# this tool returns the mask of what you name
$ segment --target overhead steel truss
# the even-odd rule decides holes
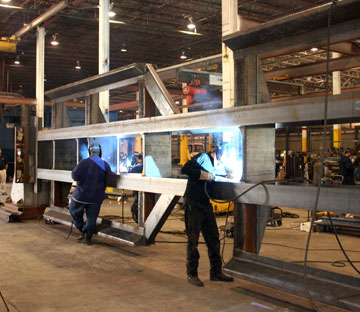
[[[70,152],[78,155],[80,139],[92,137],[103,137],[134,134],[150,135],[175,131],[201,130],[205,132],[215,128],[238,127],[264,125],[273,125],[277,123],[305,123],[311,121],[321,121],[323,117],[323,100],[318,98],[306,99],[277,103],[266,103],[225,109],[174,115],[174,106],[154,70],[145,70],[145,66],[135,64],[110,72],[105,75],[95,76],[82,81],[47,92],[54,103],[60,103],[71,98],[88,95],[144,80],[157,107],[165,116],[152,117],[133,120],[60,129],[44,130],[38,132],[38,145],[47,141],[48,149],[53,153],[48,168],[37,168],[37,179],[71,183],[70,171],[56,169],[55,143],[64,140],[75,140],[75,148]],[[225,43],[235,50],[236,57],[239,62],[253,54],[259,55],[264,52],[286,50],[289,44],[308,46],[315,42],[324,44],[326,29],[317,27],[326,25],[326,18],[329,6],[325,5],[321,7],[254,27],[244,32],[236,33],[225,38]],[[161,195],[142,226],[134,227],[119,223],[103,224],[105,229],[99,231],[99,235],[114,238],[134,245],[152,242],[178,199],[185,191],[186,179],[155,178],[138,175],[113,175],[107,185]],[[241,248],[239,231],[235,235],[234,257],[226,268],[231,273],[274,287],[289,291],[296,291],[304,287],[298,276],[302,266],[290,265],[280,261],[267,261],[256,255],[250,255]],[[308,209],[312,209],[316,191],[314,187],[302,185],[290,185],[272,184],[258,187],[239,199],[239,203],[262,205],[275,205]],[[351,309],[360,309],[360,279],[347,278],[351,297],[339,298],[332,295],[323,295],[327,288],[340,287],[342,292],[349,290],[341,281],[342,275],[337,275],[330,282],[329,274],[312,269],[310,274],[311,282],[310,292],[317,300]],[[339,211],[360,214],[359,200],[360,190],[352,188],[338,188],[322,187],[319,210]],[[340,41],[341,35],[352,39],[359,35],[360,23],[357,14],[360,2],[356,0],[346,0],[339,3],[334,19],[337,24],[334,30],[333,42]],[[342,120],[360,120],[360,92],[329,97],[328,118],[336,123]],[[219,199],[227,199],[253,185],[252,183],[215,183],[215,193]],[[69,225],[69,215],[54,207],[45,215],[49,218]],[[270,278],[260,277],[254,271],[265,267]],[[321,290],[314,287],[314,280],[320,278],[322,283]],[[152,74],[151,83],[146,84],[146,76]],[[122,80],[112,80],[112,75],[116,76]],[[251,133],[247,133],[246,138],[251,138]],[[254,90],[258,89],[264,87],[257,85]],[[238,207],[235,220],[238,221]],[[127,71],[130,76],[122,76]],[[295,287],[286,287],[288,283]],[[253,92],[251,84],[249,91]],[[299,294],[306,296],[305,292]]]

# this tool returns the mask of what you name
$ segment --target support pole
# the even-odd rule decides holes
[[[273,126],[264,126],[260,127],[252,126],[242,128],[243,134],[244,176],[244,180],[248,182],[259,182],[265,180],[273,180],[275,176],[275,130]],[[235,217],[236,230],[235,249],[239,249],[253,253],[258,253],[264,233],[267,219],[270,207],[251,204],[237,204],[236,208]],[[250,105],[268,102],[270,98],[265,79],[261,67],[261,63],[258,55],[254,55],[238,59],[236,65],[236,82],[237,94],[236,105]]]
[[[110,65],[110,55],[109,51],[110,43],[110,37],[109,14],[109,0],[99,0],[99,65],[99,75],[109,71]],[[104,118],[106,122],[109,122],[109,91],[104,91],[99,93],[99,106]]]
[[[335,124],[333,127],[333,147],[338,150],[341,146],[341,124]],[[333,95],[341,94],[341,72],[339,71],[335,71],[332,73],[333,83]],[[332,58],[338,58],[342,55],[341,54],[336,52],[332,52]]]
[[[302,152],[304,153],[308,152],[307,145],[308,147],[307,139],[308,141],[307,134],[307,128],[308,127],[304,126],[302,128]]]
[[[233,51],[229,48],[222,42],[222,68],[223,89],[222,93],[223,97],[223,108],[234,107],[235,90],[234,81],[235,83],[234,75],[235,71]],[[238,27],[238,0],[222,0],[222,36],[230,34],[238,30],[237,25]]]
[[[44,72],[45,54],[45,28],[41,27],[37,27],[37,34],[36,57],[36,97],[37,101],[36,112],[36,117],[41,118],[42,127],[44,127],[44,80],[45,76]]]

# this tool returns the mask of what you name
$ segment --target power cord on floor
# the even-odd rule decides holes
[[[328,217],[330,221],[332,229],[333,229],[336,239],[341,250],[347,260],[353,268],[359,275],[360,273],[360,271],[357,269],[353,263],[359,261],[351,261],[344,249],[341,243],[331,217],[329,211],[328,213]]]
[[[307,270],[308,254],[312,230],[317,213],[318,206],[321,187],[321,182],[323,177],[324,171],[325,154],[327,122],[328,101],[329,91],[329,72],[330,50],[330,42],[331,36],[330,32],[331,28],[331,16],[335,5],[338,0],[333,0],[329,9],[328,15],[327,32],[326,62],[326,72],[325,91],[324,110],[324,114],[323,121],[324,119],[323,130],[321,160],[320,176],[317,187],[316,197],[313,214],[311,221],[310,228],[307,240],[305,253],[304,258],[304,273],[303,278],[306,292],[309,300],[314,310],[314,311],[318,311],[311,297],[310,290],[308,282],[307,274]]]
[[[44,231],[57,235],[65,239],[67,239],[71,236],[73,227],[73,220],[71,223],[70,229],[68,235],[66,236],[63,235],[55,232],[56,231],[52,231],[41,226],[40,222],[44,215],[43,214],[39,216],[38,219],[37,218],[39,228]]]
[[[319,263],[330,264],[335,267],[345,267],[346,265],[346,263],[360,263],[360,261],[353,261],[339,260],[333,261],[315,260],[308,260],[308,263]],[[299,261],[291,261],[291,263],[303,263],[303,260]]]
[[[6,302],[0,290],[0,296],[3,302],[7,312],[9,312],[10,311]]]
[[[266,183],[267,184],[281,182],[302,182],[305,180],[301,179],[286,179],[281,181],[277,180],[267,180],[259,182],[253,185],[246,190],[241,193],[233,198],[224,200],[214,199],[209,193],[207,189],[208,182],[207,180],[204,184],[204,190],[207,197],[211,200],[216,203],[222,203],[220,204],[228,203],[228,206],[226,216],[224,235],[223,241],[224,241],[221,254],[222,263],[226,263],[224,261],[224,253],[226,242],[226,231],[228,224],[228,217],[230,212],[231,202],[234,202],[247,193],[258,186],[262,185],[264,188]]]
[[[299,250],[305,251],[304,250],[306,249],[304,248],[287,245],[275,243],[263,242],[261,243],[263,244],[277,246],[281,247],[294,249]],[[309,251],[316,251],[320,252],[329,251],[337,251],[340,249],[336,248],[320,248],[310,249],[309,247]],[[354,252],[360,253],[360,250],[347,250],[347,252]]]

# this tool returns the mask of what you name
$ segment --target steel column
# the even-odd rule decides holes
[[[339,94],[341,94],[341,72],[339,71],[333,71],[332,76],[333,93],[334,95]],[[333,127],[333,147],[337,149],[341,148],[341,124],[335,124]],[[332,58],[335,59],[341,57],[341,54],[336,52],[332,52]]]
[[[36,112],[36,116],[42,119],[42,125],[44,128],[44,80],[45,76],[44,72],[45,64],[45,28],[39,26],[37,32],[36,55],[36,95],[37,103]]]
[[[110,65],[110,35],[109,12],[109,0],[99,0],[99,65],[99,69],[97,73],[102,74],[109,71]],[[99,106],[105,121],[109,123],[109,91],[103,91],[99,93]]]
[[[274,179],[275,175],[275,130],[273,126],[256,127],[251,126],[243,128],[244,148],[244,180],[250,182],[256,182]],[[262,70],[260,60],[257,55],[240,58],[237,62],[237,101],[238,105],[248,105],[269,102],[270,98]],[[239,232],[237,241],[241,244],[233,246],[243,250],[258,254],[266,223],[259,221],[267,218],[268,212],[267,206],[261,209],[258,205],[244,204],[240,206],[236,204],[236,209],[242,210],[238,215],[245,221],[235,225]]]

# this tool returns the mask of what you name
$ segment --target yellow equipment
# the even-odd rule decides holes
[[[21,39],[16,39],[15,36],[11,36],[10,38],[8,37],[1,37],[0,40],[0,52],[15,53],[16,53],[16,48],[17,42]]]
[[[211,200],[210,201],[210,202],[213,207],[213,212],[216,213],[225,213],[234,211],[234,202],[230,202],[230,206],[229,208],[229,203],[217,203]]]

